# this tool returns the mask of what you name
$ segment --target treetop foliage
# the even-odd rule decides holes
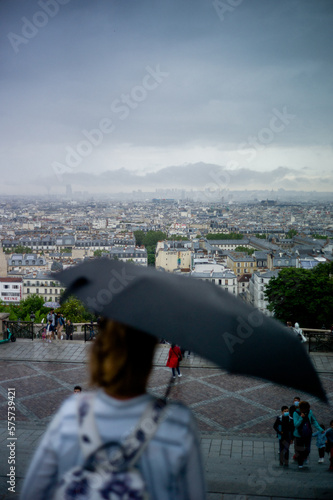
[[[333,263],[325,263],[317,265],[313,270],[290,268],[281,270],[277,278],[272,278],[266,288],[265,295],[269,302],[268,309],[273,312],[275,317],[285,323],[290,320],[293,324],[297,321],[303,328],[316,328],[320,329],[324,324],[327,329],[333,322]]]
[[[243,239],[243,234],[235,233],[232,232],[227,234],[223,233],[210,233],[206,235],[207,240],[239,240]]]

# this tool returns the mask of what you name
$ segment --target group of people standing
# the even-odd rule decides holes
[[[310,404],[306,401],[301,401],[299,397],[295,397],[293,403],[289,408],[285,404],[281,408],[281,414],[276,419],[273,425],[279,439],[279,457],[281,466],[289,466],[289,450],[290,446],[294,441],[294,447],[295,453],[293,458],[298,464],[299,469],[303,469],[304,466],[308,465],[308,458],[310,453],[312,437],[316,437],[319,457],[318,463],[324,463],[325,450],[329,453],[330,459],[330,465],[329,470],[333,472],[333,420],[331,420],[329,428],[325,431],[325,427],[323,424],[319,425],[310,408]],[[318,431],[313,433],[313,426]]]
[[[47,324],[45,330],[45,336],[46,342],[51,343],[52,340],[63,340],[64,336],[63,332],[65,327],[66,340],[73,340],[73,336],[74,328],[73,323],[68,319],[64,318],[63,314],[59,312],[60,313],[55,313],[53,308],[47,315]],[[44,340],[44,334],[43,337]]]

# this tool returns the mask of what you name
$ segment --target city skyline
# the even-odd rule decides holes
[[[0,95],[2,109],[1,126],[1,194],[40,194],[64,192],[67,184],[71,184],[74,190],[111,193],[172,187],[215,190],[242,189],[284,189],[325,192],[333,191],[332,154],[332,102],[331,98],[332,62],[331,56],[333,8],[329,1],[226,0],[156,3],[151,0],[124,3],[112,1],[44,0],[29,2],[6,0],[0,5],[2,40],[0,51],[3,67]]]

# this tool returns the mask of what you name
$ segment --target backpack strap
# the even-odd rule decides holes
[[[95,450],[103,445],[103,443],[98,432],[94,415],[93,410],[95,397],[95,393],[85,393],[81,396],[75,396],[78,398],[77,405],[77,413],[79,436],[80,448],[86,460]]]
[[[114,441],[103,444],[99,435],[93,412],[95,394],[89,393],[79,398],[77,410],[79,429],[80,446],[85,459],[90,459],[93,455],[98,461],[103,461],[107,460],[114,469],[119,469],[124,466],[131,467],[137,462],[146,447],[156,432],[164,414],[167,403],[167,398],[174,382],[171,378],[163,398],[156,399],[148,404],[135,428],[125,439],[120,445],[109,461],[106,449],[115,444]]]

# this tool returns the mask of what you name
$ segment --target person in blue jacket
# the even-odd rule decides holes
[[[318,458],[318,463],[323,463],[324,461],[325,452],[326,446],[326,433],[324,429],[322,432],[318,431],[312,434],[312,437],[316,437],[316,445],[318,449],[319,459]],[[326,427],[322,424],[320,424],[323,429]]]
[[[311,449],[312,427],[315,427],[318,431],[322,432],[323,430],[320,425],[319,425],[310,408],[310,404],[305,401],[301,401],[299,405],[299,409],[296,410],[293,415],[294,425],[295,449],[299,469],[303,469],[304,463],[307,465],[307,460]]]

